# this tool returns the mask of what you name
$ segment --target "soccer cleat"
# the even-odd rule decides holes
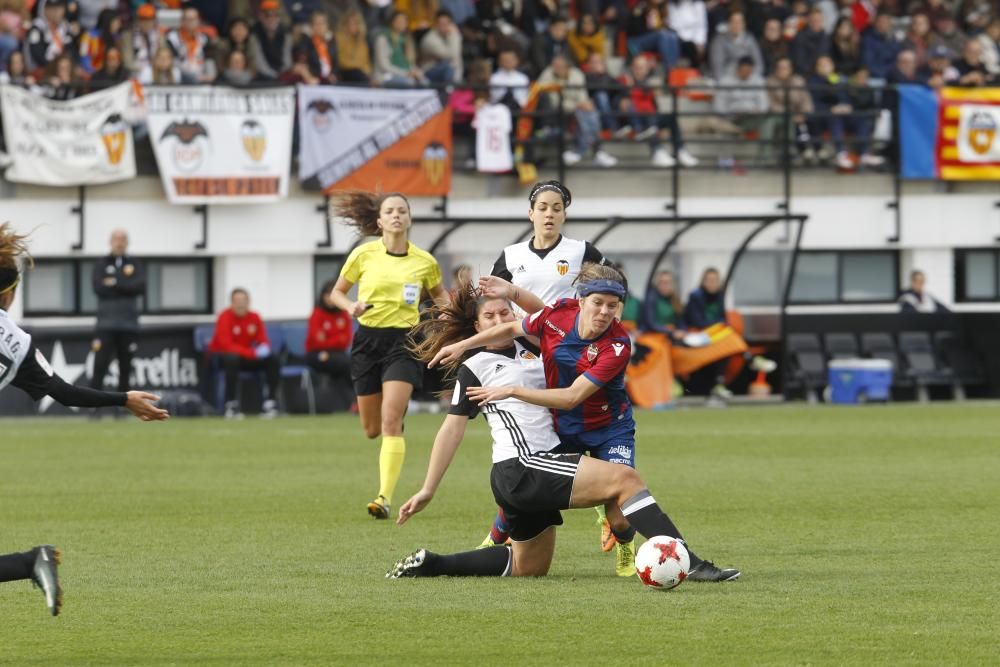
[[[238,401],[230,401],[225,404],[224,418],[228,420],[242,420],[244,416],[240,409]]]
[[[777,362],[762,356],[758,355],[753,357],[749,365],[751,370],[768,374],[777,369]]]
[[[601,528],[601,548],[603,552],[610,552],[618,542],[607,519],[605,518],[600,518],[597,523]]]
[[[718,399],[727,400],[731,399],[733,396],[733,392],[724,385],[720,383],[715,385],[711,391],[711,396]]]
[[[420,549],[397,561],[393,567],[385,573],[385,578],[391,579],[420,577],[426,575],[422,573],[422,568],[429,558],[434,557],[433,553],[429,552],[425,549]]]
[[[260,414],[260,418],[267,419],[271,419],[276,418],[279,414],[275,400],[264,400],[262,406],[262,410]]]
[[[721,569],[717,567],[710,561],[704,560],[696,566],[692,567],[689,572],[687,578],[688,581],[720,582],[736,580],[742,574],[738,569],[732,568]]]
[[[368,504],[367,508],[369,515],[377,519],[388,519],[390,514],[390,504],[384,496],[380,495]]]
[[[616,574],[620,577],[628,577],[636,574],[635,561],[636,549],[635,540],[625,543],[618,542],[616,546]]]
[[[35,585],[42,589],[51,615],[55,616],[59,615],[62,604],[62,590],[59,584],[57,567],[61,562],[61,551],[53,545],[43,545],[35,548],[36,554],[35,562],[33,567],[32,580]]]

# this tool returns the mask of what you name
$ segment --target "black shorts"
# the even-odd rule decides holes
[[[422,364],[412,357],[406,347],[409,329],[389,328],[384,329],[359,326],[352,343],[350,364],[351,376],[356,394],[360,396],[381,393],[384,381],[401,381],[409,383],[418,391],[422,386],[423,370]]]
[[[550,453],[535,453],[524,459],[514,458],[494,463],[491,472],[491,484],[496,502],[503,509],[511,530],[511,538],[515,541],[525,541],[533,539],[549,527],[563,524],[560,510],[569,508],[577,468],[582,455],[575,453],[560,454]]]

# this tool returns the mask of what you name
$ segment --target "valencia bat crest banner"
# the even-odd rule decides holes
[[[131,84],[124,83],[117,86],[67,101],[52,100],[11,85],[0,86],[0,95],[6,146],[12,163],[6,172],[6,178],[11,181],[52,186],[65,186],[109,183],[133,178],[136,173],[132,132],[127,122]]]
[[[145,90],[150,138],[168,200],[173,203],[198,204],[209,203],[230,204],[275,202],[287,196],[295,105],[292,87],[242,89],[206,86],[172,86],[168,87],[149,87]]]
[[[304,188],[328,192],[354,188],[386,192],[397,191],[416,196],[438,196],[448,194],[451,185],[452,165],[452,134],[450,109],[443,105],[436,90],[377,89],[325,86],[299,86],[300,157],[299,176]]]

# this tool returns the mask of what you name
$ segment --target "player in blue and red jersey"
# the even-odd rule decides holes
[[[491,344],[506,337],[533,336],[539,338],[548,389],[537,389],[515,386],[468,388],[469,399],[482,404],[513,398],[548,408],[552,411],[562,451],[585,453],[606,461],[634,467],[635,427],[630,402],[624,387],[624,377],[631,353],[631,345],[626,331],[615,318],[627,294],[624,278],[616,269],[589,263],[582,268],[578,280],[578,299],[563,299],[518,322],[501,325],[480,333],[464,341],[441,348],[429,366],[454,363],[467,351]],[[634,531],[618,507],[608,503],[604,508],[618,543],[616,571],[622,576],[634,574]],[[691,553],[691,580],[726,581],[739,577],[739,569],[721,569]]]

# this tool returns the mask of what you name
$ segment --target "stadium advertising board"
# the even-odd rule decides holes
[[[1000,88],[946,88],[936,91],[917,85],[899,85],[900,104],[901,175],[908,179],[977,180],[1000,180]]]
[[[136,173],[132,132],[127,121],[131,83],[124,83],[117,86],[67,101],[52,100],[11,85],[0,86],[0,100],[7,151],[12,161],[4,176],[10,181],[51,186],[69,186],[107,183],[133,178]]]
[[[369,89],[325,86],[300,86],[298,90],[301,142],[299,175],[304,187],[329,191],[352,188],[389,192],[398,191],[417,196],[447,195],[451,185],[452,141],[450,109],[443,106],[438,92],[430,90]]]
[[[293,88],[242,89],[206,86],[178,86],[146,88],[149,132],[165,191],[170,202],[191,204],[275,202],[287,196],[295,105]]]

